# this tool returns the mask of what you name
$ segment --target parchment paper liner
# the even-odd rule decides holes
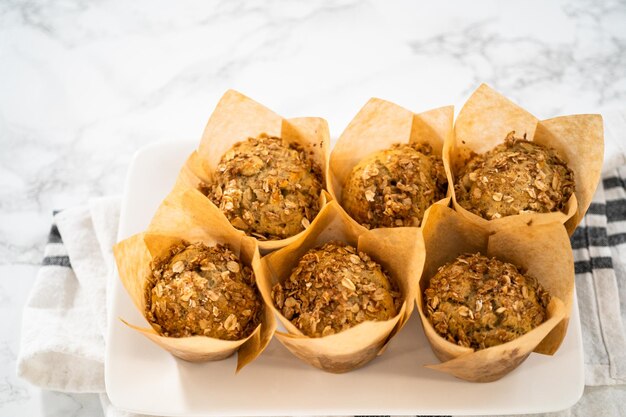
[[[352,170],[360,161],[374,152],[391,148],[394,143],[426,143],[431,145],[434,155],[442,156],[444,144],[454,134],[453,125],[454,110],[453,106],[442,107],[417,114],[393,103],[377,98],[371,98],[353,119],[339,138],[330,155],[330,174],[327,178],[327,187],[332,197],[341,203],[343,188]],[[447,197],[435,203],[449,205],[449,198]],[[363,231],[367,229],[359,224]],[[448,197],[450,192],[448,188]]]
[[[233,252],[239,256],[244,264],[252,265],[257,281],[263,280],[264,271],[260,266],[260,257],[255,240],[246,236],[243,232],[228,227],[226,218],[216,216],[207,208],[209,201],[197,190],[189,189],[183,192],[175,190],[163,201],[146,232],[135,235],[115,245],[114,252],[120,278],[136,307],[144,315],[146,303],[145,294],[145,283],[151,273],[150,262],[157,257],[164,256],[173,245],[185,240],[192,242],[201,241],[208,245],[212,246],[218,243],[228,244]],[[202,336],[183,337],[179,338],[161,336],[146,322],[142,327],[122,321],[177,357],[189,361],[196,362],[223,359],[238,351],[237,372],[253,360],[265,349],[271,338],[276,327],[275,319],[270,309],[265,304],[261,323],[250,336],[242,340],[230,341]]]
[[[549,223],[529,226],[525,225],[502,228],[493,234],[470,222],[452,209],[438,205],[429,209],[423,230],[426,258],[417,298],[418,309],[426,336],[435,354],[444,363],[426,366],[470,381],[486,382],[496,380],[513,370],[532,352],[552,355],[557,351],[565,335],[573,301],[574,281],[574,270],[573,255],[565,228],[559,223]],[[548,311],[547,321],[521,337],[498,346],[476,351],[452,343],[437,334],[423,311],[423,292],[439,267],[453,260],[460,254],[477,252],[512,263],[526,270],[528,274],[535,277],[552,296]]]
[[[570,236],[582,219],[590,204],[601,174],[604,146],[602,116],[597,114],[590,114],[563,116],[541,121],[483,83],[469,98],[458,115],[454,127],[455,133],[445,145],[443,153],[450,184],[453,206],[456,210],[469,220],[491,231],[514,225],[547,223],[556,221],[564,224]],[[515,130],[517,138],[526,134],[527,138],[542,145],[554,148],[574,173],[576,190],[562,212],[524,214],[504,217],[493,220],[487,220],[463,208],[457,203],[453,184],[457,174],[465,163],[471,151],[481,154],[504,142],[507,134]]]
[[[341,210],[335,199],[326,205],[312,224],[310,233],[300,237],[290,245],[262,258],[266,281],[259,282],[259,287],[265,301],[278,316],[288,333],[276,331],[276,336],[281,343],[296,356],[309,364],[326,371],[337,373],[347,372],[365,364],[381,353],[388,342],[404,325],[412,312],[424,258],[423,242],[418,228],[393,228],[394,233],[389,233],[390,229],[378,229],[370,231],[364,231]],[[272,287],[278,282],[282,282],[289,276],[299,260],[307,251],[331,240],[341,240],[365,252],[382,265],[399,286],[405,299],[400,311],[395,317],[386,321],[367,321],[342,332],[325,337],[313,338],[306,336],[279,312],[274,306],[271,296]]]
[[[190,155],[181,171],[176,186],[184,189],[190,186],[196,188],[203,183],[210,184],[213,174],[221,158],[235,143],[246,140],[250,137],[256,137],[262,133],[283,138],[289,141],[298,143],[309,151],[309,155],[322,169],[322,187],[324,187],[328,176],[330,135],[326,120],[312,117],[285,119],[253,100],[233,90],[228,90],[220,100],[206,125],[199,148]],[[305,234],[306,229],[298,234],[282,240],[258,240],[259,250],[264,253],[283,247],[297,239],[300,235]],[[330,197],[326,192],[321,192],[319,202],[320,208],[324,206]],[[210,201],[211,207],[227,220],[226,216]],[[229,221],[229,227],[233,227]]]

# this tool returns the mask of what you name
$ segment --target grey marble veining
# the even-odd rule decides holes
[[[20,314],[42,254],[52,210],[85,202],[89,197],[122,192],[125,173],[134,150],[152,141],[198,138],[215,103],[227,88],[235,88],[286,116],[322,116],[329,121],[332,134],[336,137],[370,96],[382,97],[417,111],[448,104],[460,105],[480,82],[487,82],[542,118],[571,113],[600,112],[624,108],[626,96],[626,1],[606,0],[501,2],[494,0],[437,3],[340,0],[321,2],[270,1],[263,4],[243,1],[189,2],[182,6],[164,0],[128,2],[123,0],[81,1],[8,0],[0,3],[0,279],[0,311],[4,318],[0,326],[0,415],[14,415],[23,409],[27,415],[92,415],[99,407],[97,397],[43,393],[14,377]]]
[[[623,36],[626,4],[616,2],[604,5],[589,1],[581,1],[563,6],[559,18],[551,14],[540,18],[533,7],[521,6],[517,17],[507,22],[490,16],[476,21],[466,23],[450,31],[418,39],[410,43],[413,54],[447,60],[454,66],[468,69],[467,74],[470,81],[466,94],[477,84],[484,81],[545,117],[578,111],[592,111],[624,102],[626,95],[626,40]]]

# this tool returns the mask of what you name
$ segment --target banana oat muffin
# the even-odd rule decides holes
[[[347,180],[343,192],[343,207],[355,220],[367,228],[411,226],[419,226],[427,208],[435,202],[445,197],[447,188],[446,176],[441,158],[432,154],[432,148],[426,144],[395,144],[389,149],[376,152],[363,159],[354,167]]]
[[[320,167],[311,160],[304,149],[300,145],[262,134],[258,137],[237,143],[224,154],[218,165],[213,184],[208,191],[209,198],[222,210],[233,226],[261,240],[285,239],[298,233],[307,227],[319,211],[319,199],[322,188],[322,176]]]
[[[318,248],[310,250],[302,257],[288,279],[281,284],[275,285],[272,291],[272,299],[281,313],[306,335],[313,337],[326,336],[340,332],[365,321],[387,320],[395,316],[399,310],[402,299],[394,284],[380,266],[366,254],[358,251],[353,247],[341,242],[329,242]]]
[[[534,278],[522,273],[515,265],[477,254],[462,255],[452,262],[440,267],[435,276],[431,278],[429,286],[425,291],[424,305],[427,316],[437,333],[452,343],[479,350],[508,342],[528,332],[542,323],[547,317],[546,309],[551,297]]]
[[[249,335],[259,323],[262,306],[255,282],[254,274],[250,267],[243,265],[237,256],[226,246],[218,245],[209,247],[202,243],[188,243],[184,242],[171,249],[168,258],[154,260],[152,267],[152,276],[146,288],[146,317],[159,334],[170,337],[180,337],[202,335],[227,340],[239,340]]]
[[[524,139],[514,137],[514,132],[510,132],[504,143],[483,154],[473,156],[459,174],[455,189],[457,202],[467,210],[488,220],[530,212],[544,213],[562,210],[575,189],[573,173],[555,151]]]

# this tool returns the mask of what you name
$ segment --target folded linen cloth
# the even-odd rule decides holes
[[[21,340],[17,363],[17,372],[19,376],[44,389],[80,393],[104,393],[104,336],[106,328],[106,291],[108,278],[113,262],[112,246],[116,241],[121,199],[117,197],[106,197],[90,201],[89,205],[74,208],[55,213],[42,264],[23,313]],[[109,417],[117,415],[109,405],[107,397],[103,394],[103,405]]]
[[[571,238],[575,261],[576,285],[583,337],[585,364],[585,385],[601,385],[626,384],[626,164],[605,174],[585,217]]]

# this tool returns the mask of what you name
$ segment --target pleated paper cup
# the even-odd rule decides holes
[[[574,262],[567,232],[561,223],[546,223],[538,225],[525,225],[502,228],[493,234],[468,220],[454,210],[441,206],[433,206],[427,214],[423,230],[426,257],[417,298],[418,309],[425,334],[436,356],[443,363],[426,366],[468,381],[485,382],[497,380],[516,368],[533,352],[550,355],[557,351],[565,336],[573,302],[574,282]],[[546,321],[526,334],[504,344],[480,350],[459,346],[450,342],[436,332],[426,316],[423,295],[431,279],[440,267],[466,253],[478,253],[517,265],[527,274],[537,279],[551,296]]]
[[[258,284],[264,299],[278,317],[287,332],[276,332],[277,339],[294,355],[309,364],[328,372],[341,373],[355,369],[369,362],[382,352],[389,341],[404,326],[412,311],[424,258],[423,242],[417,228],[397,228],[395,233],[389,233],[389,229],[363,230],[352,221],[339,206],[335,200],[326,205],[312,224],[310,233],[300,237],[289,245],[262,258],[262,265],[266,272],[262,275],[266,280]],[[271,295],[272,289],[276,284],[284,282],[290,275],[302,256],[309,250],[334,240],[339,240],[353,246],[366,253],[383,267],[398,286],[403,298],[403,302],[398,314],[387,321],[366,321],[351,328],[332,335],[316,338],[306,336],[275,308]]]
[[[183,190],[189,187],[199,189],[210,187],[214,173],[222,156],[238,142],[257,137],[263,133],[272,136],[281,137],[289,142],[299,144],[306,150],[308,155],[321,169],[323,187],[328,176],[329,162],[328,164],[330,139],[328,125],[324,119],[312,117],[285,119],[253,100],[233,90],[229,90],[222,97],[211,116],[206,126],[199,146],[188,158],[180,173],[175,187]],[[297,234],[286,239],[274,240],[257,240],[261,253],[263,254],[285,246],[307,233],[306,229]],[[319,197],[320,210],[330,198],[329,194],[322,190]],[[228,221],[226,217],[207,197],[214,210],[220,213],[222,217]],[[228,222],[229,227],[235,228]]]
[[[339,138],[330,155],[330,174],[327,178],[327,187],[332,197],[341,203],[343,199],[343,189],[350,174],[356,165],[362,160],[375,152],[389,149],[395,144],[427,144],[431,146],[434,155],[441,157],[445,142],[450,140],[454,132],[453,127],[454,107],[450,106],[443,107],[416,114],[396,104],[377,98],[371,98],[354,118]],[[447,197],[434,204],[449,205],[449,198]],[[366,230],[364,226],[359,225],[362,229]]]
[[[601,175],[604,145],[602,116],[595,114],[588,114],[563,116],[545,120],[539,120],[533,115],[498,93],[483,83],[470,97],[461,110],[454,124],[454,133],[446,143],[443,152],[454,208],[470,221],[493,232],[505,227],[557,222],[564,223],[570,236],[582,219],[590,204]],[[562,211],[547,213],[529,213],[504,217],[492,220],[485,219],[461,207],[457,202],[454,188],[454,184],[462,167],[467,163],[471,153],[482,154],[505,142],[508,133],[513,131],[516,137],[522,137],[549,148],[553,148],[574,173],[575,192],[569,200]]]
[[[231,227],[226,219],[217,215],[209,209],[209,201],[199,191],[191,189],[181,192],[175,189],[162,203],[145,233],[137,234],[115,245],[114,250],[119,275],[123,284],[138,310],[145,318],[146,306],[147,284],[152,274],[151,264],[156,259],[166,257],[172,247],[184,241],[191,242],[202,242],[208,246],[219,244],[228,245],[244,264],[252,267],[257,283],[264,280],[264,271],[260,266],[260,256],[256,241]],[[175,356],[188,361],[195,362],[218,360],[228,357],[234,353],[238,352],[237,371],[252,361],[265,349],[271,338],[276,327],[275,319],[270,308],[264,304],[260,325],[247,337],[240,340],[231,341],[203,336],[182,337],[178,338],[162,336],[149,325],[148,321],[140,324],[131,324],[120,318],[129,326]]]

